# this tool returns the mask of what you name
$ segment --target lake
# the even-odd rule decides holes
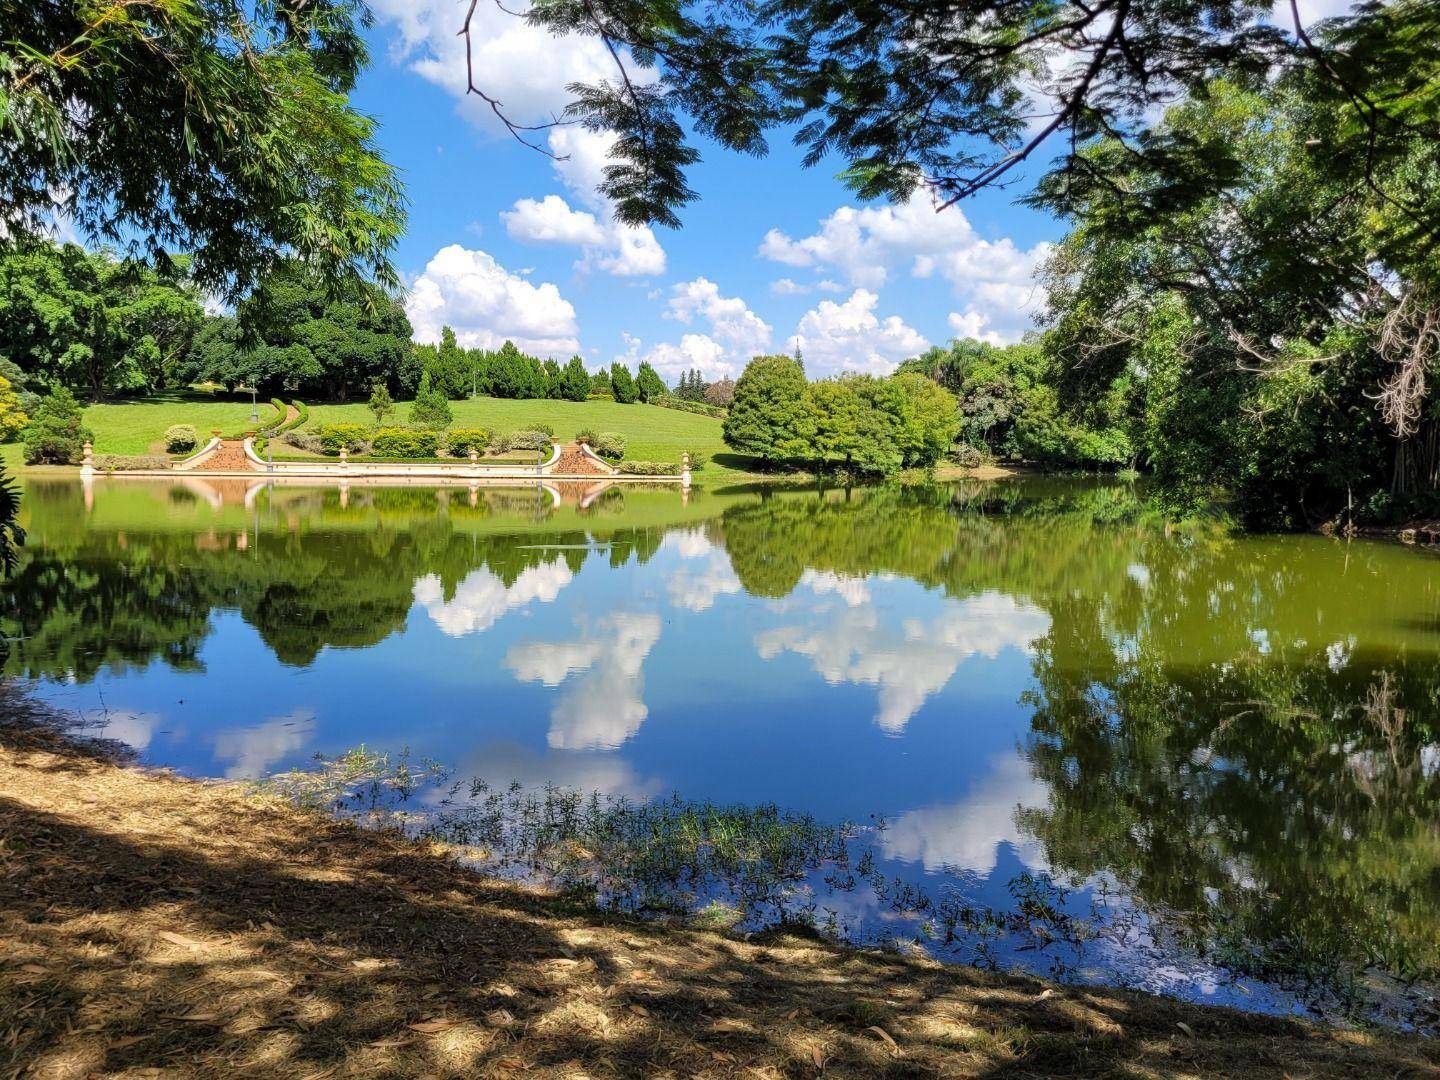
[[[1048,479],[864,489],[271,487],[245,480],[150,482],[118,477],[80,483],[30,480],[23,505],[29,540],[21,569],[2,594],[6,674],[35,681],[36,694],[136,749],[142,761],[202,777],[263,778],[354,748],[432,761],[493,791],[562,788],[638,805],[667,798],[779,808],[818,822],[845,823],[848,860],[812,865],[786,882],[787,903],[828,933],[959,961],[1150,989],[1200,1001],[1435,1029],[1440,941],[1440,563],[1433,553],[1380,542],[1230,535],[1216,523],[1170,528],[1130,484]],[[410,799],[418,816],[454,804],[437,790]]]

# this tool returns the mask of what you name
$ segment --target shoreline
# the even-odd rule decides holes
[[[1067,985],[835,945],[780,931],[748,937],[613,916],[579,902],[482,875],[422,842],[349,824],[228,782],[198,781],[135,766],[99,744],[77,741],[13,686],[0,693],[0,973],[0,1075],[79,1076],[152,1066],[184,1075],[265,1074],[810,1076],[1147,1075],[1396,1075],[1440,1070],[1440,1044],[1407,1035],[1352,1031],[1104,987]]]

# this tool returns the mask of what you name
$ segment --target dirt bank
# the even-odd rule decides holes
[[[740,942],[717,934],[611,920],[549,896],[482,878],[403,838],[368,832],[224,785],[203,784],[130,768],[13,715],[0,723],[0,1076],[81,1077],[154,1069],[169,1075],[362,1076],[1036,1076],[1415,1076],[1440,1074],[1440,1049],[1421,1040],[1338,1031],[1103,989],[1079,989],[831,947],[793,936]]]

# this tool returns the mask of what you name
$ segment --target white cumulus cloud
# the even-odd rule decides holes
[[[508,338],[523,350],[543,356],[562,356],[579,351],[578,328],[575,309],[550,282],[536,285],[506,270],[489,253],[453,244],[438,250],[412,286],[405,306],[417,340],[424,342],[438,342],[443,325],[452,326],[462,346],[496,348]]]
[[[758,251],[762,257],[796,268],[834,269],[855,285],[872,291],[887,283],[893,270],[907,265],[913,277],[943,276],[968,308],[992,323],[992,332],[1014,341],[1030,325],[1034,313],[1046,299],[1035,279],[1035,271],[1052,247],[1044,242],[1024,250],[1007,237],[994,240],[981,238],[959,206],[937,213],[929,197],[920,192],[901,205],[858,208],[842,206],[825,218],[815,233],[797,239],[775,228],[765,234]]]
[[[582,256],[574,266],[581,271],[597,270],[619,276],[652,276],[665,273],[666,254],[649,227],[634,228],[618,224],[607,214],[598,215],[572,208],[565,199],[557,195],[548,195],[543,200],[521,199],[500,215],[510,236],[523,242],[581,247]]]
[[[985,777],[961,802],[924,807],[903,813],[888,825],[882,837],[882,848],[888,857],[920,864],[932,873],[954,868],[987,875],[997,867],[999,845],[1010,844],[1021,861],[1034,871],[1046,868],[1039,844],[1023,833],[1016,821],[1019,808],[1047,806],[1048,789],[1031,775],[1024,761],[1016,755],[993,759]]]
[[[887,372],[896,362],[926,349],[930,342],[895,314],[881,318],[874,313],[880,298],[874,293],[862,287],[841,303],[826,299],[800,319],[792,340],[802,351],[808,371],[813,375],[849,371]]]
[[[632,365],[647,360],[666,381],[672,382],[684,371],[697,367],[706,378],[713,380],[736,376],[753,356],[767,352],[771,347],[773,329],[742,298],[724,295],[717,284],[703,277],[671,286],[663,317],[697,329],[682,335],[679,342],[662,342],[646,348],[640,339],[625,335],[628,352],[619,358]]]

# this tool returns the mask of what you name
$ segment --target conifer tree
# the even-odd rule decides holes
[[[638,391],[633,378],[624,364],[617,361],[612,364],[610,372],[610,384],[615,401],[624,404],[635,403],[638,399]]]

